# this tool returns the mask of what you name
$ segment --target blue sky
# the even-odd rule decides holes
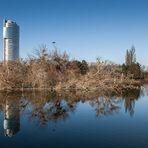
[[[20,56],[24,58],[29,54],[31,54],[35,48],[42,44],[46,44],[49,48],[49,49],[53,49],[52,42],[55,41],[57,42],[57,47],[62,51],[67,51],[71,58],[75,58],[80,60],[84,59],[88,61],[95,61],[97,57],[101,57],[106,60],[110,60],[116,63],[120,63],[124,62],[124,57],[127,49],[134,45],[136,48],[137,60],[142,64],[148,65],[148,60],[147,56],[148,54],[148,0],[0,0],[0,59],[2,59],[2,19],[11,19],[15,21],[19,24],[20,28]]]

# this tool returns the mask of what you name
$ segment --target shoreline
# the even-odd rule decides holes
[[[129,83],[123,83],[116,85],[118,84],[113,84],[112,87],[108,86],[109,87],[105,86],[105,87],[98,84],[90,86],[91,85],[87,86],[81,86],[74,84],[69,85],[69,83],[62,85],[53,87],[39,88],[31,88],[27,87],[21,88],[8,88],[0,89],[0,93],[5,92],[39,92],[43,91],[52,92],[50,93],[55,92],[74,92],[76,91],[84,93],[102,92],[107,92],[120,93],[125,90],[128,89],[137,89],[144,84],[148,83],[148,79],[144,79],[146,80],[135,80],[128,84]]]

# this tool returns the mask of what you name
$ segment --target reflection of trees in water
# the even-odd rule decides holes
[[[28,101],[31,102],[31,107],[32,109],[30,113],[30,119],[32,120],[37,119],[41,125],[45,125],[50,120],[55,122],[61,120],[65,120],[69,117],[70,113],[75,111],[76,107],[76,102],[69,99],[70,100],[65,100],[58,96],[57,95],[54,91],[54,93],[45,93],[39,92],[41,93],[35,93],[33,96],[32,94],[27,97]]]
[[[141,94],[142,96],[143,94],[142,90],[138,89],[127,89],[129,90],[124,90],[122,94],[123,95],[116,95],[109,97],[110,96],[106,97],[99,97],[96,99],[91,100],[90,103],[92,107],[93,107],[95,111],[97,116],[104,116],[111,115],[115,113],[118,113],[121,107],[121,102],[124,101],[124,105],[125,111],[129,113],[131,117],[135,114],[134,113],[135,101],[139,99]]]
[[[129,90],[124,91],[122,95],[123,100],[124,98],[124,104],[125,110],[127,113],[128,111],[131,117],[134,115],[135,102],[141,97],[139,96],[143,94],[142,90],[138,89],[131,89],[133,90],[127,89]]]
[[[117,98],[113,97],[107,98],[109,97],[100,97],[91,101],[90,102],[91,105],[95,110],[97,116],[105,116],[110,115],[114,113],[118,113],[118,112],[120,108],[120,102],[121,100]]]
[[[89,101],[90,104],[94,109],[97,116],[104,116],[111,115],[115,113],[118,113],[121,107],[121,102],[123,101],[126,112],[128,112],[132,117],[134,113],[134,111],[135,101],[143,94],[141,90],[139,89],[135,89],[137,90],[129,90],[123,91],[122,95],[120,94],[116,94],[116,95],[108,92],[108,96],[96,94],[86,95],[81,95],[81,93],[74,92],[66,93],[46,92],[27,92],[22,95],[21,93],[15,94],[0,93],[0,109],[4,114],[4,127],[5,135],[10,136],[11,136],[17,133],[20,129],[20,112],[26,111],[28,111],[24,113],[29,113],[29,116],[31,120],[37,120],[41,125],[45,125],[49,122],[47,121],[57,122],[63,120],[65,120],[70,117],[70,114],[76,110],[77,104],[81,99],[82,102]],[[102,96],[104,97],[99,97]]]
[[[64,120],[70,116],[68,115],[72,112],[74,112],[75,108],[75,103],[63,101],[61,100],[62,101],[56,100],[58,101],[53,101],[42,104],[38,104],[38,106],[35,102],[35,104],[32,104],[32,108],[31,117],[34,117],[39,119],[39,121],[42,125],[46,124],[49,120],[53,121]]]

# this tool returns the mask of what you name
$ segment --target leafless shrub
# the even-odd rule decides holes
[[[23,84],[23,82],[24,84],[26,80],[25,77],[26,79],[27,70],[25,64],[24,65],[23,61],[15,61],[11,62],[6,63],[8,64],[1,63],[0,66],[0,88],[3,89],[21,88]]]
[[[127,78],[123,76],[119,65],[117,65],[109,61],[102,61],[98,58],[96,62],[92,64],[86,64],[88,69],[85,73],[85,75],[81,74],[80,68],[84,68],[78,66],[79,61],[73,60],[70,61],[67,52],[61,53],[56,49],[52,51],[48,51],[47,47],[44,44],[37,49],[33,55],[28,56],[28,59],[24,61],[23,60],[11,62],[9,62],[6,64],[0,64],[0,89],[4,89],[25,88],[50,89],[72,89],[70,90],[77,89],[87,91],[95,91],[99,89],[106,90],[110,90],[119,91],[123,88],[127,86],[132,81]]]

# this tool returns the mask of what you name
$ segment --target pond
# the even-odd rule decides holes
[[[77,94],[77,92],[64,93],[35,92],[11,93],[0,93],[0,146],[5,148],[10,147],[26,147],[24,148],[31,147],[61,147],[65,148],[74,147],[94,148],[98,147],[109,148],[123,148],[127,147],[142,148],[146,148],[148,144],[148,85],[143,85],[140,89],[132,90],[128,90],[124,91],[121,95],[101,95],[97,94],[88,97]]]

